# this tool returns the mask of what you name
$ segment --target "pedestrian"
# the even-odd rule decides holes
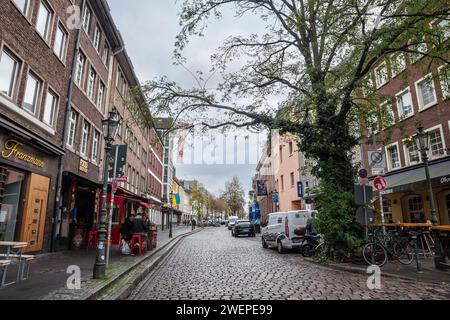
[[[126,218],[121,227],[121,230],[120,230],[122,237],[122,239],[126,241],[127,243],[130,242],[133,234],[134,226],[134,222],[135,216],[132,214]]]
[[[194,218],[193,218],[191,222],[192,226],[192,230],[195,230],[196,226],[196,222]]]
[[[317,232],[315,228],[315,215],[316,214],[312,213],[310,218],[307,220],[306,229],[306,234],[309,235],[313,236],[317,235]]]

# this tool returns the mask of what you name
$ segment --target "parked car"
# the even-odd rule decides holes
[[[301,249],[304,239],[302,232],[297,232],[307,226],[306,225],[308,220],[315,211],[311,211],[306,210],[302,211],[297,211],[273,213],[268,216],[268,225],[262,229],[262,244],[263,248],[276,247],[279,253],[281,254],[290,249]]]
[[[234,237],[238,237],[241,235],[246,235],[249,237],[255,237],[256,235],[255,228],[251,221],[245,220],[240,220],[235,223],[235,224],[232,230],[232,236]]]
[[[235,224],[239,219],[239,217],[235,216],[231,216],[230,218],[229,216],[228,229],[231,230],[232,230]]]

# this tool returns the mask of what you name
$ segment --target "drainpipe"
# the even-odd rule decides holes
[[[62,147],[65,151],[66,148],[69,117],[72,109],[71,107],[73,92],[74,79],[77,60],[77,56],[79,52],[80,45],[81,31],[81,25],[82,13],[83,13],[86,0],[81,0],[80,9],[80,27],[77,31],[75,48],[73,58],[71,74],[68,84],[68,92],[66,108],[65,112]],[[55,198],[55,207],[53,219],[52,230],[51,248],[51,252],[56,252],[55,248],[57,232],[57,227],[60,224],[62,215],[62,186],[64,166],[64,156],[61,156],[59,160],[59,165],[57,181],[57,186]]]

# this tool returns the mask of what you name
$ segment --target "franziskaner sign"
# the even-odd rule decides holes
[[[40,168],[44,168],[45,164],[45,162],[35,156],[22,151],[20,148],[23,144],[18,141],[12,139],[5,141],[4,151],[2,151],[2,158],[6,159],[10,159],[12,157],[33,165]]]

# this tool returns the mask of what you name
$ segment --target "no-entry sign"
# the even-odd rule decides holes
[[[387,181],[382,177],[378,177],[374,180],[373,184],[374,188],[378,191],[384,191],[387,187]]]

